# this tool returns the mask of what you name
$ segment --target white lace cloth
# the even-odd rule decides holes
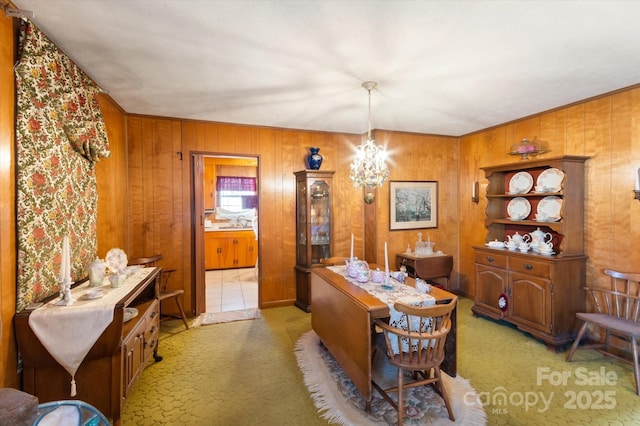
[[[346,266],[330,266],[327,268],[342,276],[347,280],[365,290],[370,294],[389,306],[390,312],[390,325],[397,328],[408,330],[408,325],[406,320],[407,316],[395,310],[393,306],[396,302],[402,302],[414,306],[428,306],[435,305],[435,298],[428,294],[420,292],[412,287],[391,279],[393,286],[392,290],[383,289],[381,284],[370,281],[362,283],[348,276]],[[411,316],[411,329],[414,330],[418,329],[420,318]],[[399,353],[399,348],[397,343],[397,339],[391,339],[391,345],[395,354]],[[409,342],[403,339],[402,346],[404,351],[408,351],[409,347]]]
[[[112,288],[108,278],[104,279],[102,287],[89,288],[89,281],[72,290],[72,295],[76,300],[74,304],[69,306],[57,306],[58,298],[35,310],[29,316],[29,325],[42,344],[56,361],[72,376],[71,387],[71,396],[75,396],[76,392],[74,376],[89,351],[104,331],[112,323],[115,304],[127,294],[137,284],[148,276],[154,268],[149,268],[138,268],[130,273],[123,284],[117,288]],[[97,299],[87,300],[85,294],[96,289],[103,290],[104,296]]]

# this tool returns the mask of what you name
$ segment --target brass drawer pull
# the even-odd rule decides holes
[[[526,270],[532,270],[534,268],[533,265],[525,263],[523,266]]]
[[[495,260],[494,257],[490,256],[487,256],[487,260],[490,262],[493,262]]]

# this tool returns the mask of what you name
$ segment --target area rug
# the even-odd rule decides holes
[[[296,358],[304,376],[304,381],[321,416],[330,422],[345,425],[397,425],[397,411],[374,390],[370,413],[365,412],[365,401],[340,366],[320,341],[313,330],[300,337],[295,347]],[[443,373],[443,377],[452,404],[456,422],[450,420],[442,398],[429,386],[418,387],[407,391],[405,398],[406,407],[404,423],[412,425],[440,425],[461,424],[466,426],[473,425],[486,425],[487,417],[475,391],[468,381],[460,376],[453,378]],[[395,367],[393,373],[389,375],[390,368],[385,368],[386,356],[379,352],[374,367],[374,371],[387,371],[383,377],[374,372],[374,379],[377,383],[390,386],[395,378]]]
[[[256,319],[260,318],[260,312],[259,308],[251,308],[242,310],[212,313],[203,313],[195,320],[191,326],[193,327],[209,325],[223,323],[236,321]]]

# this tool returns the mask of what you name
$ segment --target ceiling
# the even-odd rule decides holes
[[[150,0],[12,0],[18,8],[34,12],[33,21],[129,113],[244,124],[362,134],[367,132],[367,93],[361,83],[371,80],[379,83],[371,98],[372,128],[379,129],[458,136],[640,83],[640,1],[389,1]]]

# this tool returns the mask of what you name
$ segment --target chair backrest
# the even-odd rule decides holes
[[[37,417],[33,423],[33,426],[39,425],[50,424],[88,426],[110,426],[108,419],[95,407],[85,402],[78,400],[65,400],[61,401],[56,401],[40,404],[38,406],[38,413]]]
[[[346,265],[346,260],[350,259],[349,258],[336,256],[337,257],[333,257],[320,259],[320,263],[326,266],[345,265]]]
[[[157,262],[163,259],[163,255],[159,254],[148,257],[143,257],[131,259],[128,260],[128,264],[131,265],[154,266],[157,266]]]
[[[388,355],[391,359],[391,363],[401,366],[405,366],[415,370],[426,370],[438,365],[443,361],[446,337],[451,329],[451,314],[457,303],[457,297],[453,297],[448,303],[422,307],[413,306],[398,302],[394,303],[394,309],[403,315],[407,329],[389,326],[383,326]],[[405,348],[396,353],[394,348]]]
[[[597,312],[629,320],[636,321],[640,321],[640,273],[625,273],[606,269],[603,273],[611,277],[611,288],[596,288],[586,287],[587,292],[591,294],[593,302]]]

